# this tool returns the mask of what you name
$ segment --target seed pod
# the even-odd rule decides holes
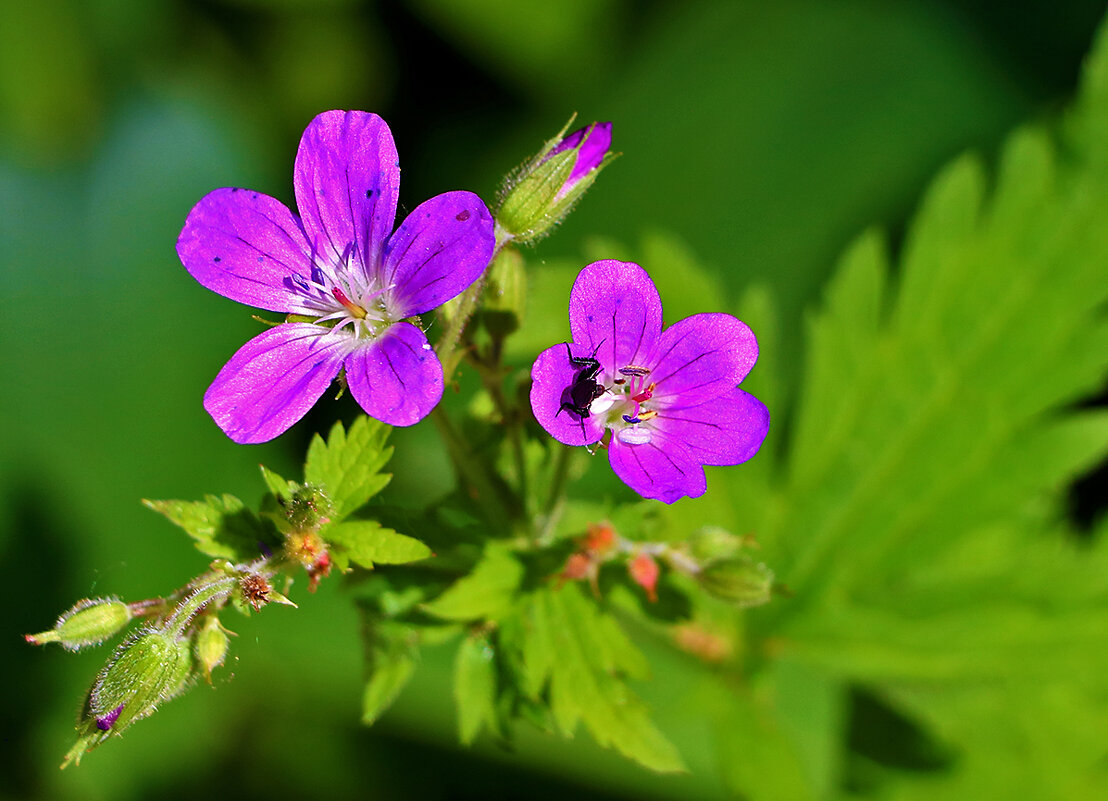
[[[53,629],[33,635],[25,635],[25,639],[32,644],[41,645],[51,642],[57,642],[67,649],[75,651],[84,647],[101,643],[118,633],[132,620],[132,613],[127,604],[116,598],[82,600],[60,616]]]
[[[775,574],[764,564],[755,562],[745,557],[738,557],[709,563],[696,577],[707,592],[723,600],[744,608],[762,605],[771,599]]]

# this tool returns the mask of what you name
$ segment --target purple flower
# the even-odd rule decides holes
[[[349,391],[369,415],[391,425],[412,425],[427,415],[443,396],[443,369],[421,328],[402,320],[429,311],[462,292],[483,272],[494,252],[493,220],[484,203],[473,193],[458,191],[441,194],[419,205],[394,232],[400,170],[391,131],[381,117],[361,111],[328,111],[314,118],[302,136],[294,167],[294,187],[299,217],[273,197],[239,188],[218,189],[205,196],[190,212],[176,247],[182,263],[202,285],[231,299],[263,309],[296,315],[296,319],[266,330],[246,343],[221,370],[205,394],[204,406],[228,436],[241,444],[272,440],[299,420],[344,368]]]
[[[566,195],[587,175],[600,166],[608,154],[612,139],[612,122],[597,122],[576,131],[566,136],[544,157],[543,162],[564,151],[573,149],[577,151],[576,161],[568,177],[555,197],[559,199]]]
[[[736,465],[754,456],[769,430],[769,413],[760,401],[737,387],[755,363],[758,352],[755,336],[744,323],[727,314],[697,314],[662,330],[662,305],[656,288],[644,269],[633,263],[605,260],[586,265],[577,278],[570,295],[569,314],[573,342],[554,345],[539,355],[532,368],[531,406],[538,421],[555,439],[569,445],[589,445],[599,442],[610,428],[609,460],[618,477],[642,496],[670,503],[684,496],[698,497],[706,491],[706,479],[702,465]]]

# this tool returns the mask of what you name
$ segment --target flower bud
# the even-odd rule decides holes
[[[733,557],[740,549],[742,544],[740,539],[724,529],[714,526],[706,526],[694,532],[687,541],[688,554],[698,561],[704,563],[714,560]]]
[[[494,339],[501,339],[517,330],[522,323],[525,309],[527,286],[523,258],[517,250],[509,248],[499,252],[488,269],[480,313],[483,324]]]
[[[61,615],[53,629],[33,635],[25,635],[25,639],[32,644],[41,645],[51,642],[57,642],[68,650],[78,650],[83,647],[101,643],[121,631],[132,620],[132,612],[126,603],[114,598],[83,600]]]
[[[658,565],[654,558],[646,553],[639,553],[628,562],[628,572],[632,580],[646,591],[649,602],[657,602],[656,588],[660,573]]]
[[[544,235],[563,218],[594,181],[597,175],[616,155],[610,153],[611,122],[594,123],[567,136],[562,132],[547,144],[539,154],[507,181],[501,193],[501,201],[496,214],[497,224],[520,242],[532,242]]]
[[[131,723],[151,714],[161,702],[171,699],[183,690],[191,673],[192,662],[188,640],[157,629],[146,629],[122,644],[97,679],[89,694],[87,711],[95,720],[96,727],[102,731],[120,732]]]
[[[200,629],[196,636],[194,649],[197,662],[203,670],[209,683],[211,683],[211,671],[224,663],[229,646],[229,637],[216,616],[210,616]]]
[[[769,601],[773,590],[774,574],[765,564],[755,562],[745,557],[718,560],[709,564],[696,576],[707,593],[743,608],[761,605]]]

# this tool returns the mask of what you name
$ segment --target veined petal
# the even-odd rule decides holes
[[[407,426],[417,423],[427,415],[442,398],[444,382],[441,364],[423,332],[410,323],[396,323],[388,328],[381,337],[361,345],[346,358],[346,379],[351,392],[367,414],[390,425]]]
[[[480,198],[471,192],[453,191],[432,198],[419,205],[404,221],[386,244],[380,285],[394,287],[391,293],[397,315],[408,316],[424,313],[457,296],[478,278],[491,260],[495,244],[492,216]]]
[[[597,358],[611,378],[614,371],[629,365],[641,366],[651,354],[661,330],[662,308],[659,293],[645,270],[634,263],[603,259],[588,265],[580,272],[571,291],[569,313],[573,342],[583,345],[590,353],[599,346]]]
[[[736,465],[746,461],[755,455],[768,433],[770,418],[768,410],[755,396],[735,387],[731,392],[698,405],[662,410],[651,422],[655,435],[660,434],[667,443],[680,443],[692,459],[701,464],[710,465]]]
[[[646,381],[657,384],[654,396],[661,404],[694,405],[729,392],[746,376],[757,359],[758,347],[754,335],[745,323],[728,314],[704,313],[686,318],[667,328],[661,335],[650,361],[651,372]]]
[[[604,426],[599,417],[591,416],[584,418],[571,411],[562,409],[562,403],[572,403],[570,389],[583,367],[570,362],[570,353],[576,357],[591,357],[592,351],[582,346],[562,343],[548,348],[539,355],[532,368],[532,383],[530,398],[533,412],[537,420],[552,437],[567,445],[588,445],[598,442],[604,435]]]
[[[209,193],[190,211],[177,243],[177,252],[186,269],[202,285],[224,296],[248,305],[272,311],[309,313],[294,286],[287,280],[294,274],[309,276],[311,261],[309,247],[299,222],[282,202],[264,194],[237,188],[222,188]]]
[[[706,478],[703,469],[680,444],[654,431],[650,441],[642,444],[627,445],[614,436],[609,445],[609,458],[612,469],[621,480],[644,498],[660,500],[668,504],[682,497],[698,497],[706,491]]]
[[[300,419],[320,397],[337,374],[354,340],[348,332],[336,332],[311,324],[281,324],[265,331],[247,342],[221,370],[205,394],[204,405],[215,421],[232,440],[239,443],[257,443],[270,440],[284,432]]]
[[[337,264],[349,253],[351,243],[368,270],[379,264],[381,252],[395,221],[399,182],[399,166],[392,134],[384,120],[373,113],[335,110],[322,113],[312,120],[302,135],[294,167],[294,187],[297,204],[310,245],[328,263]]]

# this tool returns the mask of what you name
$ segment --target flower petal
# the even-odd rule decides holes
[[[311,313],[304,305],[296,289],[288,280],[294,274],[309,275],[311,261],[308,244],[298,220],[281,202],[264,194],[237,188],[222,188],[209,193],[190,211],[177,243],[177,252],[186,269],[203,286],[231,299],[256,307],[273,311]]]
[[[612,469],[621,480],[644,498],[660,500],[668,504],[682,497],[698,497],[706,491],[706,478],[703,469],[678,442],[656,433],[648,443],[628,445],[613,437],[609,445],[609,459]]]
[[[604,435],[604,426],[599,417],[591,416],[584,418],[571,411],[563,410],[562,405],[567,402],[572,403],[570,388],[583,368],[570,362],[570,352],[576,357],[591,357],[591,351],[583,346],[560,343],[547,349],[540,354],[533,365],[530,398],[533,412],[537,420],[552,437],[567,445],[588,445],[599,441]]]
[[[403,222],[386,245],[381,278],[382,285],[395,287],[390,295],[397,307],[393,311],[402,317],[426,312],[457,296],[478,278],[491,260],[495,244],[492,216],[480,198],[471,192],[453,191],[436,196],[419,205]]]
[[[736,465],[746,461],[755,455],[768,433],[770,419],[768,409],[755,396],[735,387],[730,393],[699,405],[663,410],[651,422],[656,437],[660,433],[667,443],[679,442],[692,459],[701,464],[710,465]]]
[[[658,292],[646,271],[634,263],[603,259],[588,265],[580,272],[571,291],[569,313],[573,341],[582,345],[590,352],[599,347],[597,357],[610,378],[615,377],[615,371],[629,365],[643,366],[643,362],[650,356],[661,330],[662,308]]]
[[[322,327],[309,324],[280,324],[247,341],[221,370],[205,394],[204,405],[215,421],[232,440],[239,443],[256,443],[270,440],[284,432],[301,418],[320,397],[337,374],[353,340],[348,332],[334,332]]]
[[[757,359],[758,347],[754,335],[745,323],[728,314],[706,313],[685,318],[664,331],[650,360],[651,372],[646,380],[657,385],[654,395],[660,405],[695,405],[729,392],[746,376]]]
[[[355,350],[346,359],[346,380],[353,396],[370,416],[394,426],[409,426],[423,419],[442,398],[444,382],[441,364],[422,331],[410,323],[398,323],[389,327],[381,337]]]
[[[312,120],[303,133],[295,162],[294,181],[296,201],[308,239],[313,249],[327,264],[339,264],[349,253],[353,244],[366,270],[379,265],[381,251],[394,225],[399,185],[399,168],[395,144],[387,124],[377,115],[365,112],[336,110],[322,113]]]

